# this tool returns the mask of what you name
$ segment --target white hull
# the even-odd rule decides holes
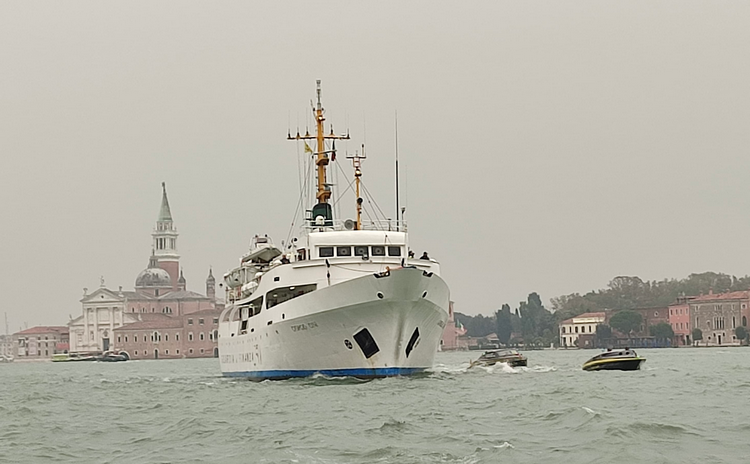
[[[218,345],[222,372],[227,376],[237,376],[258,379],[275,379],[310,376],[317,373],[334,376],[378,377],[411,374],[431,368],[448,315],[449,291],[444,281],[436,274],[413,268],[392,270],[388,276],[376,277],[371,273],[322,288],[263,311],[268,320],[259,316],[251,318],[254,324],[247,334],[239,334],[240,321],[221,322]],[[363,328],[368,330],[378,350],[368,349]]]

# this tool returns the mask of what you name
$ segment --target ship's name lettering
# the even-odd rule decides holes
[[[247,352],[245,353],[221,355],[221,361],[228,364],[246,362],[253,362],[257,359],[255,353],[251,352]]]
[[[305,324],[303,324],[291,325],[291,330],[294,332],[304,331],[309,329],[313,329],[318,327],[318,324],[314,321],[312,321]]]

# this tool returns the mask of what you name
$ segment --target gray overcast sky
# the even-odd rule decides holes
[[[394,112],[398,110],[400,149],[406,177],[411,246],[440,260],[459,312],[487,314],[506,302],[514,306],[534,290],[545,298],[604,287],[614,275],[659,279],[710,270],[742,275],[749,273],[750,199],[748,160],[750,141],[750,2],[689,1],[409,2],[346,2],[1,2],[0,7],[0,239],[2,302],[14,332],[23,324],[60,324],[79,313],[82,287],[96,288],[103,274],[109,287],[131,289],[138,272],[146,267],[160,200],[160,181],[167,182],[188,288],[202,292],[209,265],[220,275],[235,264],[254,233],[268,233],[278,241],[285,237],[298,199],[296,145],[285,140],[288,126],[305,125],[317,77],[323,80],[324,107],[337,130],[351,129],[351,151],[367,138],[365,179],[381,206],[393,211]]]

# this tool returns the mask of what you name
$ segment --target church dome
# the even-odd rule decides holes
[[[135,286],[136,288],[143,287],[171,287],[171,278],[168,272],[161,268],[149,267],[141,272],[136,279]]]

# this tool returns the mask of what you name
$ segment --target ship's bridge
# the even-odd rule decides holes
[[[322,259],[338,257],[360,257],[364,259],[382,257],[387,257],[400,259],[407,257],[407,234],[404,232],[376,230],[348,230],[334,231],[313,232],[308,235],[308,248],[310,252],[310,259]]]

